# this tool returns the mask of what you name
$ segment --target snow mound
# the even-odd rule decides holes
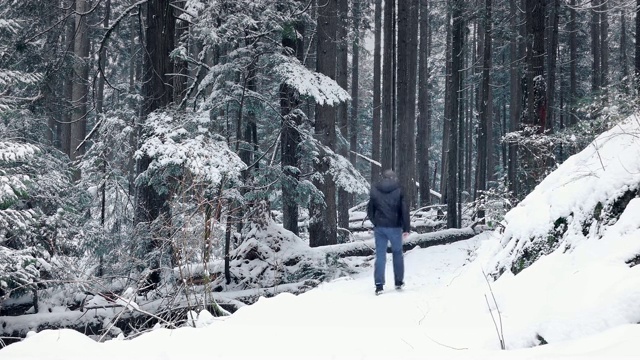
[[[516,348],[580,338],[598,333],[619,326],[640,322],[640,266],[636,266],[640,261],[640,201],[638,197],[640,186],[640,118],[632,116],[597,138],[583,151],[571,157],[545,179],[516,207],[505,216],[505,227],[502,233],[496,232],[493,241],[482,246],[478,254],[484,268],[497,280],[493,286],[499,308],[502,313],[507,347]]]
[[[250,223],[243,236],[243,242],[235,249],[231,251],[230,271],[232,280],[235,284],[242,285],[247,288],[265,288],[314,278],[320,280],[324,278],[323,269],[327,271],[327,265],[323,254],[313,250],[302,239],[274,222],[265,207],[264,211],[256,211],[257,214],[266,214],[263,219]],[[258,204],[255,206],[267,206],[264,204]]]
[[[583,151],[571,157],[545,179],[515,208],[510,211],[505,217],[506,226],[501,241],[503,249],[495,258],[495,270],[500,274],[509,269],[516,274],[528,266],[543,254],[547,254],[559,248],[567,253],[588,239],[601,239],[618,220],[631,200],[637,196],[640,185],[640,118],[634,115],[599,136]],[[631,251],[627,254],[633,257],[639,253]]]

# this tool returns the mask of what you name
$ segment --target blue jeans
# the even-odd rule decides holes
[[[402,228],[379,227],[375,227],[374,230],[376,253],[374,272],[374,279],[376,286],[385,284],[386,251],[388,242],[392,243],[391,244],[395,285],[403,284],[404,279],[404,265],[402,247]]]

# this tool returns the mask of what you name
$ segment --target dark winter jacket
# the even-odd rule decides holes
[[[373,186],[370,192],[370,198],[367,211],[368,217],[375,227],[385,227],[402,228],[403,232],[409,232],[410,228],[410,224],[409,213],[404,200],[403,192],[397,180],[390,178],[383,178],[380,182]]]

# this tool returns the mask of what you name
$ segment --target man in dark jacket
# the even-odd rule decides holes
[[[375,290],[376,295],[382,292],[385,282],[386,251],[388,242],[391,244],[395,284],[396,289],[401,289],[404,284],[404,265],[402,247],[402,239],[408,236],[410,229],[410,222],[408,209],[397,177],[392,170],[387,170],[383,173],[381,181],[373,186],[370,192],[370,198],[367,211],[368,217],[374,226],[374,232],[376,251],[376,255],[374,272]]]

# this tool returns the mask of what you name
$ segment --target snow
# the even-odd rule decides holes
[[[294,88],[303,96],[309,96],[313,98],[317,104],[334,106],[351,99],[349,93],[343,89],[331,78],[323,74],[312,71],[308,69],[296,59],[292,59],[288,57],[279,57],[281,63],[275,67],[274,71],[285,83]]]
[[[216,318],[205,312],[188,314],[191,326],[175,329],[156,329],[127,340],[119,338],[100,343],[72,330],[48,330],[30,334],[24,341],[10,345],[0,351],[1,359],[186,359],[203,357],[218,359],[415,359],[434,358],[457,359],[525,359],[640,358],[640,267],[628,262],[640,253],[640,199],[634,196],[617,218],[594,221],[584,230],[584,222],[592,218],[599,202],[605,210],[618,196],[640,185],[640,143],[637,138],[640,122],[634,116],[602,135],[588,148],[570,158],[548,177],[522,202],[505,216],[504,231],[485,232],[470,239],[447,245],[413,249],[405,253],[406,286],[403,291],[393,290],[390,285],[380,297],[373,294],[373,258],[365,259],[360,265],[361,272],[335,279],[301,295],[282,293],[241,308],[232,315]],[[536,241],[544,241],[556,225],[558,217],[566,220],[566,229],[554,247],[516,274],[509,271],[525,247]],[[386,270],[387,285],[392,281],[392,262],[388,255]],[[301,243],[291,249],[291,255],[304,250]],[[280,229],[268,227],[266,233],[282,233]],[[362,244],[370,244],[371,235],[369,231]],[[502,337],[507,350],[500,350]],[[420,237],[414,233],[407,241]]]
[[[271,298],[261,298],[255,305],[243,307],[229,317],[213,318],[205,311],[189,314],[197,328],[157,329],[129,340],[115,339],[100,343],[71,330],[48,330],[32,334],[25,340],[0,350],[1,359],[186,359],[204,356],[217,359],[283,359],[304,358],[321,359],[440,358],[463,359],[518,359],[640,356],[640,326],[618,321],[606,330],[570,340],[557,339],[546,346],[500,351],[496,331],[483,295],[491,295],[481,271],[482,258],[499,243],[494,233],[484,233],[469,240],[425,249],[417,248],[406,253],[406,288],[402,291],[397,291],[388,286],[384,294],[375,297],[371,267],[353,276],[336,279],[298,296],[284,293]],[[594,310],[604,302],[616,299],[623,301],[625,289],[640,289],[639,282],[626,283],[622,277],[611,285],[608,298],[590,296],[589,286],[578,283],[558,293],[553,293],[568,284],[565,277],[552,282],[540,296],[548,296],[547,316],[543,312],[523,313],[521,308],[531,303],[525,299],[536,294],[533,290],[522,291],[525,287],[538,284],[557,271],[559,263],[550,257],[537,273],[522,276],[502,278],[493,284],[504,323],[504,334],[508,344],[521,341],[518,326],[525,324],[532,329],[556,316],[555,328],[559,334],[569,330],[576,332],[594,320],[587,309]],[[392,276],[392,263],[389,255],[386,272],[388,284]],[[627,307],[629,312],[636,310],[631,303],[619,303],[616,307]],[[579,277],[586,281],[593,272],[587,272]],[[577,289],[581,294],[570,294]]]

